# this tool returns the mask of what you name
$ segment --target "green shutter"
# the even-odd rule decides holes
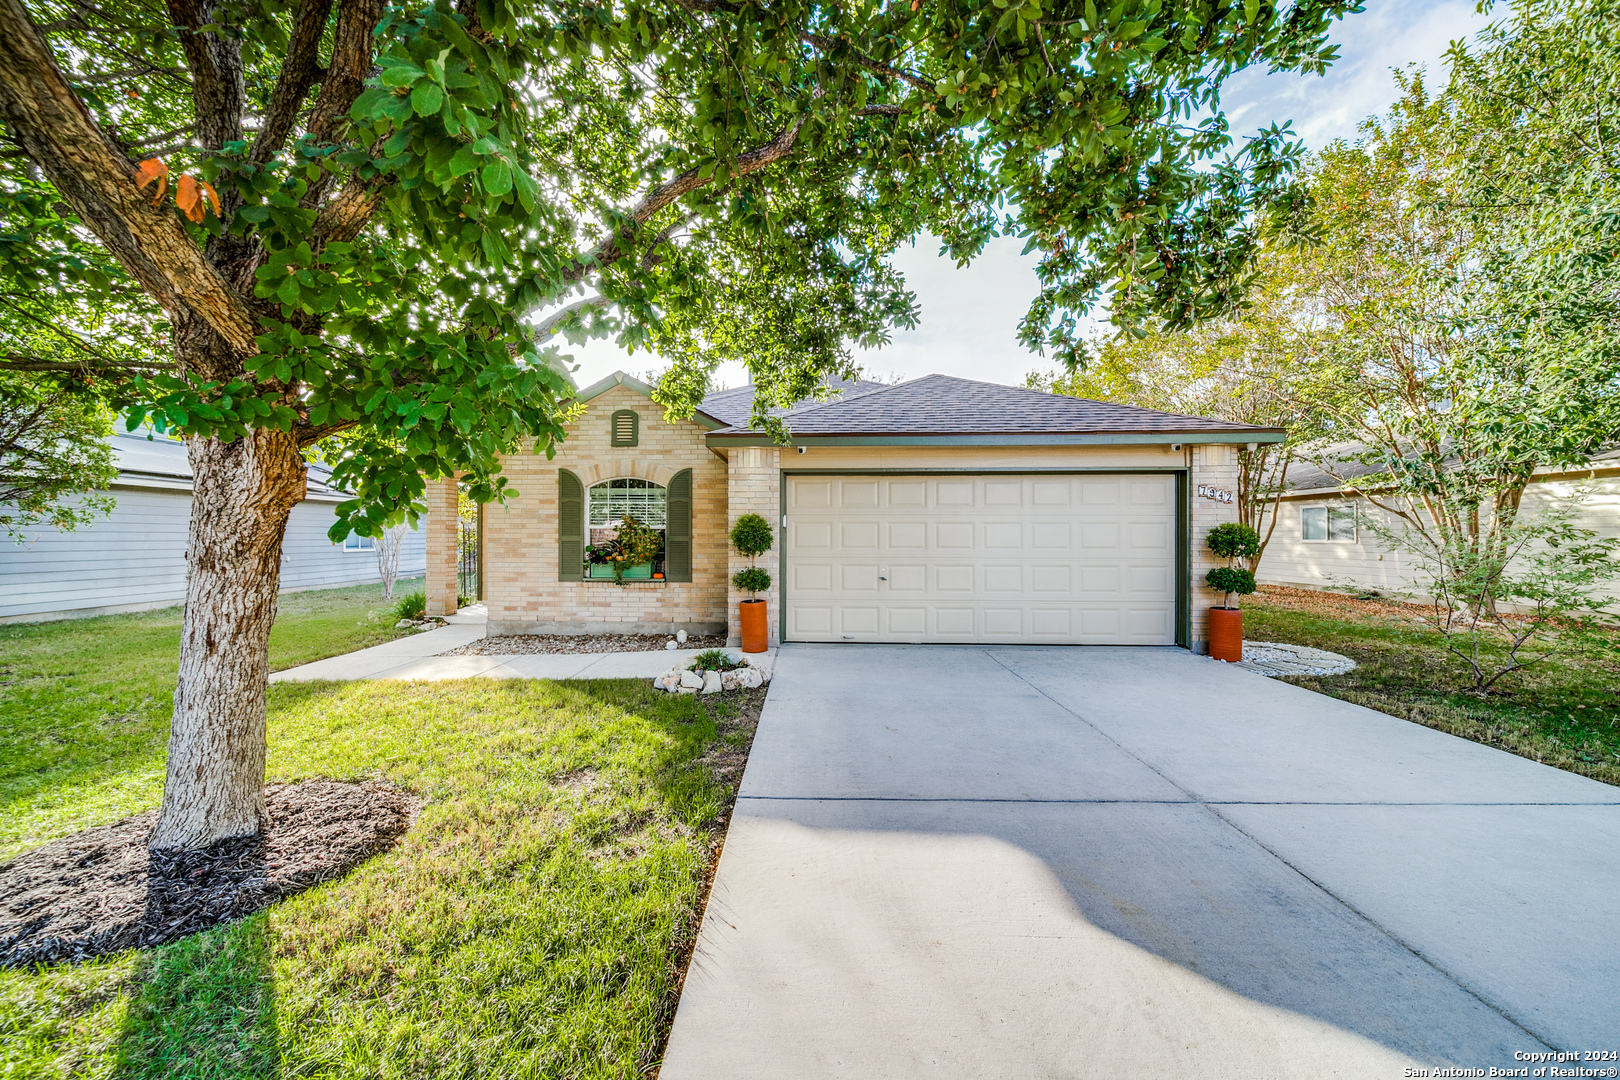
[[[692,469],[686,469],[674,474],[667,488],[666,503],[665,568],[666,580],[680,582],[692,582],[693,549],[692,532],[693,476]]]
[[[639,425],[639,415],[633,410],[620,410],[613,413],[610,420],[610,444],[614,447],[634,447],[638,445]]]
[[[558,581],[583,581],[584,513],[584,489],[578,477],[567,469],[558,469]]]

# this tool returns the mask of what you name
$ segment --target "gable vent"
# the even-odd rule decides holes
[[[638,445],[638,414],[632,410],[618,410],[611,415],[611,447],[633,447]]]

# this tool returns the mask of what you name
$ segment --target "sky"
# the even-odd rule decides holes
[[[1338,23],[1330,39],[1340,45],[1340,59],[1323,78],[1268,74],[1262,70],[1244,72],[1228,83],[1223,98],[1234,135],[1287,120],[1313,151],[1339,138],[1353,139],[1363,118],[1386,111],[1398,94],[1390,69],[1421,64],[1435,84],[1445,77],[1444,54],[1455,39],[1473,37],[1491,18],[1476,12],[1474,0],[1365,0],[1366,11]],[[856,358],[870,377],[890,381],[936,373],[1019,386],[1029,372],[1050,370],[1055,364],[1023,349],[1016,339],[1016,327],[1037,291],[1033,255],[1021,256],[1022,241],[1011,238],[995,239],[967,269],[937,254],[938,242],[926,237],[897,253],[894,261],[917,296],[922,317],[916,330],[896,332],[887,348],[858,351]],[[657,357],[644,352],[628,355],[608,341],[567,348],[579,366],[574,378],[582,388],[619,369],[642,377],[665,366]],[[717,388],[744,385],[748,380],[746,369],[740,363],[723,365],[716,375]]]

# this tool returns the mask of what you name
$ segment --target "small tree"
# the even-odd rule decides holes
[[[1239,560],[1247,561],[1259,556],[1262,544],[1256,530],[1249,526],[1237,523],[1224,523],[1211,529],[1206,539],[1207,546],[1216,555],[1228,560],[1229,566],[1211,569],[1206,576],[1206,584],[1224,594],[1223,606],[1231,610],[1234,606],[1231,599],[1233,595],[1248,595],[1255,592],[1257,587],[1253,571],[1246,566],[1237,565]]]
[[[772,581],[768,572],[754,565],[754,560],[773,546],[774,535],[771,526],[761,515],[751,513],[740,516],[731,529],[730,540],[737,551],[750,558],[750,565],[733,576],[732,584],[740,590],[749,592],[751,600],[755,598],[757,593],[769,589]]]
[[[1612,625],[1598,613],[1613,606],[1616,599],[1598,592],[1620,572],[1620,539],[1602,537],[1573,523],[1587,492],[1578,491],[1574,496],[1534,511],[1520,511],[1498,544],[1486,548],[1464,542],[1438,543],[1433,533],[1406,527],[1392,528],[1374,520],[1368,526],[1388,548],[1406,553],[1413,568],[1413,587],[1406,598],[1423,603],[1429,626],[1442,637],[1446,650],[1469,665],[1473,693],[1486,694],[1502,677],[1571,652],[1597,635],[1612,636]]]
[[[408,525],[402,523],[383,530],[375,540],[375,549],[377,557],[379,573],[383,588],[383,599],[391,599],[398,574],[399,559],[403,538],[409,530]]]

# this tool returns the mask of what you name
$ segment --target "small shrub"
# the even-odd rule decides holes
[[[732,659],[731,655],[723,648],[711,648],[696,655],[689,666],[689,670],[696,671],[705,671],[709,670],[726,671],[745,666],[741,663]]]
[[[1211,529],[1206,538],[1207,547],[1216,555],[1228,559],[1243,559],[1252,558],[1260,553],[1260,541],[1257,532],[1250,526],[1234,523],[1224,523]]]
[[[419,591],[408,594],[402,595],[395,605],[394,612],[397,618],[415,620],[421,619],[425,614],[426,599],[424,591]]]
[[[739,517],[730,531],[730,540],[738,552],[752,559],[770,550],[773,543],[774,535],[770,525],[760,514],[750,513]]]
[[[768,590],[771,584],[771,578],[766,570],[752,566],[737,572],[732,579],[733,585],[739,590],[749,592],[751,596],[760,592]]]
[[[1249,595],[1256,591],[1257,586],[1254,574],[1249,570],[1231,567],[1223,567],[1210,570],[1206,576],[1206,582],[1212,588],[1225,594],[1223,606],[1230,608],[1232,595]]]

